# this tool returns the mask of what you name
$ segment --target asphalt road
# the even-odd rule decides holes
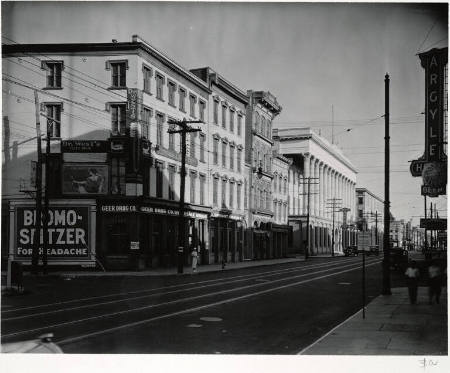
[[[314,259],[309,261],[186,276],[137,277],[96,277],[67,280],[60,278],[27,278],[30,294],[2,299],[2,343],[31,339],[48,332],[54,333],[54,339],[66,353],[179,353],[220,354],[295,354],[356,312],[362,307],[361,257],[347,257]],[[381,256],[366,258],[366,303],[381,293]]]

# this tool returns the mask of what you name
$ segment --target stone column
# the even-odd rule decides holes
[[[318,186],[317,190],[319,194],[318,193],[319,201],[319,216],[323,217],[323,170],[324,166],[323,162],[319,162],[319,166],[318,164],[319,170],[319,179],[317,180],[318,184],[317,186]]]
[[[319,174],[318,160],[314,157],[313,169],[314,167],[314,178],[316,178],[312,180],[312,183],[314,183],[311,187],[311,193],[315,193],[311,196],[312,198],[310,199],[314,200],[313,208],[312,211],[314,211],[314,215],[316,216],[318,215],[319,207],[319,197],[317,185],[317,182]]]
[[[307,179],[310,175],[310,156],[308,153],[304,154],[304,167],[303,176],[302,181],[303,179],[302,190],[303,194],[301,197],[303,201],[303,209],[302,214],[307,214],[307,199],[308,197],[306,193],[307,193],[307,183],[308,179]]]

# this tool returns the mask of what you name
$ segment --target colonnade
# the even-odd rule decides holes
[[[343,219],[343,213],[339,210],[344,207],[350,209],[347,213],[347,223],[354,220],[356,207],[355,182],[322,160],[309,154],[304,154],[304,168],[303,179],[300,183],[300,190],[303,196],[303,203],[300,208],[303,215],[307,215],[307,187],[308,177],[312,177],[310,189],[310,254],[326,254],[332,252],[332,225],[331,223],[333,210],[330,205],[332,197],[338,199],[337,208],[335,208],[335,224],[334,253],[341,253],[344,245],[352,244],[351,234],[349,230],[342,232],[341,226]]]

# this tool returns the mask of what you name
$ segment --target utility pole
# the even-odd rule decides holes
[[[320,178],[308,177],[306,178],[308,182],[302,182],[303,185],[307,184],[307,194],[306,192],[307,198],[307,223],[306,236],[306,240],[307,244],[306,245],[304,254],[305,260],[307,260],[309,256],[310,242],[310,226],[309,228],[310,220],[310,198],[311,194],[318,194],[316,193],[311,193],[311,184],[316,185],[320,184],[317,182],[311,183],[311,180],[317,180]],[[299,195],[305,195],[305,193],[301,194]]]
[[[43,226],[43,274],[47,274],[48,264],[47,252],[48,248],[48,229],[49,207],[49,191],[50,169],[50,141],[53,131],[53,127],[54,123],[59,123],[61,122],[44,114],[43,112],[39,114],[47,119],[46,143],[45,164],[45,186],[44,197],[43,220],[42,218]]]
[[[390,222],[390,198],[389,194],[390,182],[390,152],[389,148],[390,144],[389,123],[389,85],[390,81],[389,76],[386,72],[385,79],[385,138],[384,136],[385,144],[385,190],[384,213],[384,225],[383,248],[384,253],[383,264],[383,274],[382,295],[391,295],[390,270],[390,244],[389,240]]]
[[[53,125],[53,121],[49,119],[47,120],[46,143],[45,168],[45,185],[44,200],[43,223],[43,274],[46,275],[47,273],[47,261],[48,239],[48,228],[49,206],[49,184],[50,174],[49,170],[50,146],[50,139],[52,131]]]
[[[196,123],[205,123],[199,120],[189,121],[184,118],[181,120],[168,120],[168,124],[172,125],[176,125],[180,128],[177,130],[173,129],[169,129],[167,133],[172,134],[179,133],[181,136],[181,161],[180,184],[180,199],[179,216],[178,239],[177,269],[177,273],[181,274],[183,272],[185,241],[185,227],[184,220],[185,198],[185,194],[186,154],[186,134],[189,132],[198,132],[202,130],[199,128],[192,128],[187,124]]]
[[[36,210],[35,225],[34,244],[32,250],[32,273],[36,275],[38,274],[38,270],[41,229],[42,203],[42,163],[41,134],[40,124],[39,105],[39,101],[38,94],[36,90],[34,90],[35,106],[36,131],[37,139],[37,155],[36,178]]]
[[[334,257],[335,234],[335,212],[338,212],[337,208],[341,208],[342,199],[333,197],[335,198],[332,198],[328,199],[328,204],[327,208],[331,208],[332,210],[332,256]]]
[[[424,233],[425,233],[424,240],[424,252],[426,253],[428,248],[427,231],[426,227]],[[426,194],[424,197],[424,217],[426,220],[427,216],[427,207]]]

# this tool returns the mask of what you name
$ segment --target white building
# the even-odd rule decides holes
[[[310,178],[310,197],[309,220],[310,227],[309,242],[309,255],[315,255],[335,253],[341,254],[344,246],[354,242],[354,237],[351,233],[355,215],[355,201],[356,169],[339,149],[317,134],[310,128],[281,128],[273,130],[274,138],[280,141],[280,153],[293,160],[290,172],[290,191],[289,200],[293,202],[290,208],[289,222],[292,228],[291,252],[296,253],[303,252],[307,242],[306,222],[308,214],[307,203],[308,178]],[[333,232],[333,209],[329,207],[335,198],[334,219],[334,248],[332,248]],[[344,213],[344,208],[349,210]]]

